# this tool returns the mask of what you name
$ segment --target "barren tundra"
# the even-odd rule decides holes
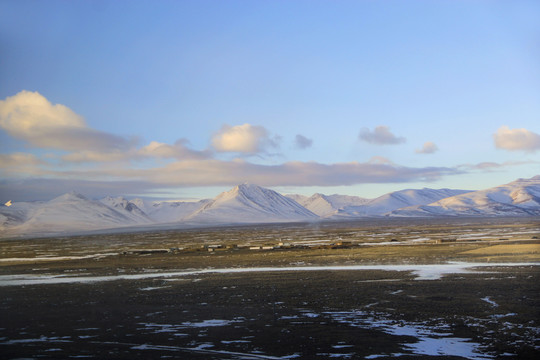
[[[398,357],[407,359],[534,359],[540,354],[540,239],[540,226],[535,218],[510,219],[390,220],[249,226],[39,239],[1,241],[0,276],[0,350],[4,358],[38,358],[53,359],[84,358],[271,359],[388,359]]]

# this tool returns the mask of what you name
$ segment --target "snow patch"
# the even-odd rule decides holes
[[[165,272],[130,274],[103,276],[66,276],[65,274],[59,275],[35,275],[31,274],[9,275],[0,275],[0,286],[40,285],[70,283],[90,283],[108,281],[180,277],[208,274],[217,274],[263,272],[304,271],[344,271],[367,270],[396,271],[402,271],[411,272],[416,275],[416,280],[436,280],[445,275],[466,273],[476,271],[475,268],[505,266],[503,267],[522,266],[539,266],[540,263],[468,263],[457,262],[453,263],[438,264],[374,265],[354,265],[332,266],[306,266],[284,267],[262,267],[195,270],[191,271]]]

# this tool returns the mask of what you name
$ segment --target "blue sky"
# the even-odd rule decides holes
[[[79,1],[51,1],[2,0],[0,8],[0,202],[51,198],[72,189],[92,197],[115,195],[190,198],[212,197],[236,184],[247,181],[290,193],[341,193],[372,198],[394,190],[420,187],[482,189],[540,173],[540,3],[536,1]]]

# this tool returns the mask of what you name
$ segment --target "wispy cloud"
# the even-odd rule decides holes
[[[536,161],[532,161],[528,160],[529,161],[507,161],[502,163],[492,162],[483,162],[475,164],[463,164],[458,166],[457,168],[466,171],[476,170],[484,172],[491,172],[497,170],[501,170],[506,168],[515,166],[526,165],[539,164],[540,162]]]
[[[306,149],[312,146],[313,142],[313,140],[306,137],[300,134],[297,134],[295,138],[295,147],[299,149]]]
[[[425,142],[423,145],[423,147],[414,151],[418,154],[431,154],[436,152],[437,150],[438,152],[438,148],[435,143],[431,142]]]
[[[360,132],[359,139],[366,142],[378,145],[392,145],[396,144],[405,143],[406,139],[403,137],[399,137],[390,132],[390,129],[386,126],[380,126],[376,127],[373,132],[367,128],[363,128]]]
[[[212,145],[215,150],[219,152],[233,152],[254,155],[252,154],[265,153],[271,148],[276,148],[278,145],[277,138],[272,138],[268,130],[261,126],[253,125],[246,123],[246,124],[234,126],[225,125],[212,137]]]
[[[73,163],[101,163],[112,162],[127,161],[131,159],[133,154],[133,150],[129,149],[125,151],[113,150],[107,151],[93,151],[85,150],[68,153],[68,154],[61,156],[61,158],[64,162]]]
[[[348,185],[367,183],[393,183],[419,181],[430,181],[438,179],[444,176],[456,174],[462,172],[453,168],[443,167],[422,167],[418,168],[402,166],[390,162],[372,161],[363,163],[357,162],[326,164],[314,162],[288,162],[276,165],[266,165],[256,164],[240,159],[229,161],[213,159],[193,160],[177,161],[160,166],[140,168],[113,166],[89,169],[51,170],[43,170],[42,174],[50,178],[67,179],[84,179],[96,181],[114,180],[119,181],[141,181],[150,183],[157,188],[165,186],[170,187],[233,185],[246,181],[266,186],[284,186],[288,185],[303,186],[325,186]]]
[[[212,153],[208,150],[199,151],[188,148],[187,145],[188,141],[184,139],[180,139],[172,145],[155,141],[151,141],[148,145],[140,148],[133,147],[122,151],[114,149],[107,151],[87,151],[87,150],[72,152],[61,157],[62,161],[75,163],[106,162],[131,161],[137,161],[150,158],[159,159],[174,159],[178,160],[187,159],[205,159],[211,157]]]
[[[5,178],[9,176],[10,177],[22,175],[31,176],[42,174],[41,166],[47,163],[32,154],[17,152],[19,153],[5,154],[0,154],[0,175]]]
[[[16,165],[19,166],[36,165],[43,164],[43,162],[33,154],[23,153],[17,152],[19,153],[5,154],[0,154],[0,168],[3,168]]]
[[[493,136],[494,138],[495,146],[500,149],[515,151],[524,151],[533,152],[540,149],[540,135],[523,128],[511,129],[507,126],[501,126]]]

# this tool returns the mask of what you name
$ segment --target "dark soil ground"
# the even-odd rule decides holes
[[[447,275],[437,280],[417,280],[414,274],[404,271],[361,270],[228,273],[210,273],[179,277],[82,283],[0,286],[0,359],[58,359],[81,358],[108,359],[269,359],[284,358],[307,359],[386,359],[398,357],[405,359],[536,359],[540,354],[540,266],[489,266],[476,272]],[[499,224],[485,223],[461,224],[362,226],[357,224],[317,230],[317,237],[380,243],[398,237],[403,244],[358,246],[334,249],[301,248],[270,250],[227,249],[209,252],[201,247],[196,238],[205,238],[207,243],[224,242],[246,243],[266,243],[293,235],[300,241],[313,234],[313,229],[296,226],[249,228],[164,233],[99,235],[53,239],[6,240],[1,243],[0,277],[23,274],[61,276],[117,275],[192,269],[262,266],[441,263],[452,261],[538,262],[537,223],[507,223]],[[481,240],[438,243],[408,243],[402,238],[458,236],[466,230],[470,233],[492,234]],[[28,261],[7,259],[53,256],[74,256],[112,252],[118,254],[77,260]],[[167,253],[133,253],[125,250],[179,247],[195,246],[189,250]]]

